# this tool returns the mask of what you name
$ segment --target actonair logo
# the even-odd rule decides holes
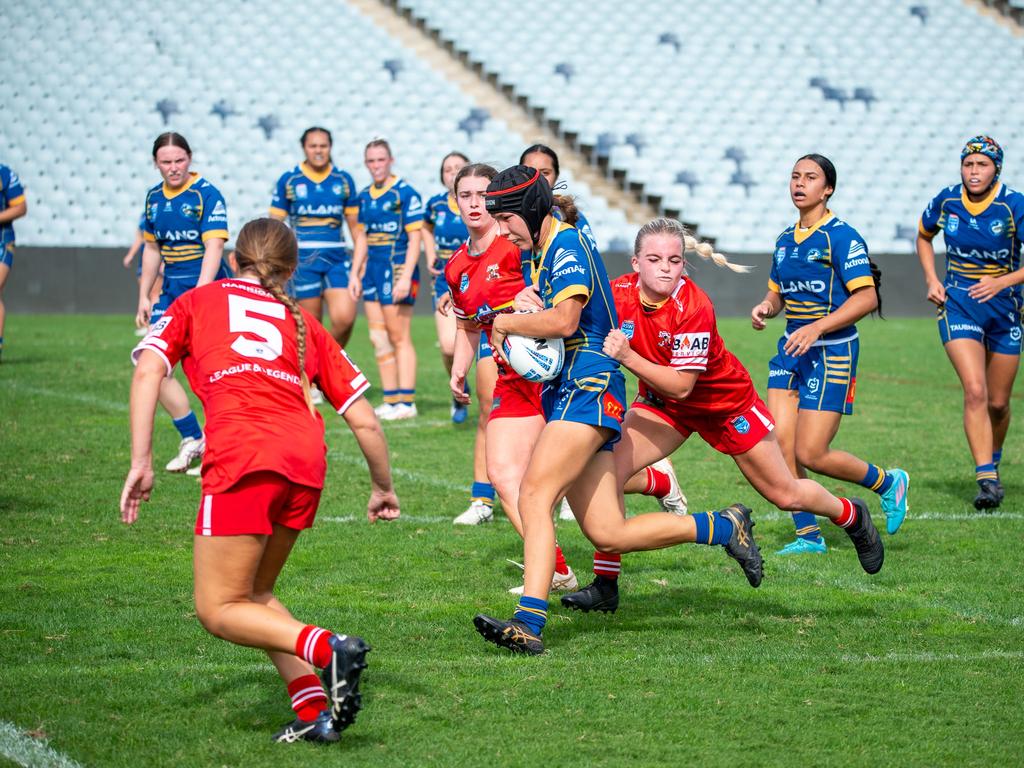
[[[569,265],[577,262],[577,255],[575,251],[559,248],[554,254],[552,262],[552,272],[559,272]]]

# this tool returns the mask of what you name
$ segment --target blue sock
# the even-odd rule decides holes
[[[1002,449],[993,452],[992,463],[998,472],[999,465],[1001,461],[1002,455]],[[0,336],[0,347],[2,347],[3,340]]]
[[[548,601],[523,595],[520,599],[512,618],[525,623],[534,634],[540,635],[546,623]]]
[[[493,486],[489,483],[474,482],[471,491],[471,501],[479,501],[485,504],[489,507],[493,507],[495,492]]]
[[[695,543],[713,545],[723,545],[727,543],[733,534],[733,523],[718,512],[704,512],[693,515],[697,528],[696,539]]]
[[[976,466],[976,479],[979,483],[984,480],[998,480],[998,475],[994,463],[988,463]]]
[[[821,540],[821,532],[815,515],[811,513],[801,511],[791,513],[798,538],[817,542]]]
[[[193,411],[189,411],[187,415],[179,419],[174,419],[173,424],[180,434],[182,439],[186,438],[190,438],[198,439],[202,438],[203,434],[197,418]]]
[[[880,495],[884,494],[893,485],[893,480],[891,476],[883,470],[880,466],[869,463],[867,472],[864,478],[860,481],[860,485],[875,492]]]
[[[414,404],[415,400],[415,388],[411,389],[401,389],[397,390],[398,398],[398,402],[410,405]]]

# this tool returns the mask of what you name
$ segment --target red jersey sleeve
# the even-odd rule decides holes
[[[670,366],[676,370],[697,371],[702,372],[707,370],[712,337],[716,332],[716,321],[713,307],[708,300],[701,300],[691,307],[681,317],[673,334],[672,351]]]
[[[186,293],[174,301],[159,320],[149,330],[147,334],[132,351],[131,356],[133,363],[137,363],[142,351],[147,349],[156,353],[163,359],[167,367],[167,377],[171,376],[175,365],[188,353],[191,338],[192,316],[191,294]]]
[[[445,268],[445,278],[448,285],[453,307],[453,311],[457,319],[468,320],[474,313],[467,310],[466,304],[463,294],[464,286],[460,286],[461,278],[461,266],[466,256],[466,248],[464,244],[447,260]]]
[[[370,384],[362,372],[335,340],[312,315],[306,315],[306,323],[311,332],[310,346],[315,352],[317,369],[311,379],[317,383],[326,398],[336,409],[339,414],[343,414],[353,403],[369,389]]]

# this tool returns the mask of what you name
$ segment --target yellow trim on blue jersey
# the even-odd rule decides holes
[[[825,224],[835,216],[830,210],[826,209],[825,215],[807,230],[801,230],[799,221],[794,225],[793,236],[797,246],[807,239]]]
[[[994,200],[1000,191],[1002,186],[1001,182],[997,182],[993,187],[990,193],[982,201],[975,203],[969,200],[967,193],[966,185],[962,185],[961,198],[961,202],[967,211],[973,216],[977,216],[984,212]]]
[[[349,215],[349,214],[356,215],[359,213],[360,209],[358,205],[354,206],[348,206],[343,209],[344,214]]]
[[[769,278],[768,283],[768,290],[781,295],[781,289],[779,285]]]
[[[225,229],[219,230],[212,230],[202,233],[202,241],[205,242],[210,239],[219,238],[226,241],[229,237],[229,232]]]
[[[458,207],[457,202],[453,195],[450,192],[447,197],[447,203],[449,211],[457,215],[460,215],[460,211]]]
[[[269,212],[270,216],[274,217],[276,213],[286,217],[290,214],[287,210],[273,206],[269,206]]]
[[[417,231],[421,229],[424,223],[421,219],[420,221],[412,222],[406,225],[404,228],[406,232],[410,232]]]
[[[930,240],[935,237],[939,230],[931,231],[926,229],[923,224],[923,217],[919,219],[919,224],[918,229],[919,233],[925,237]]]
[[[312,181],[317,184],[321,183],[328,178],[334,169],[332,164],[328,163],[326,170],[322,172],[316,172],[311,168],[306,161],[302,161],[299,165],[300,169],[305,176]]]
[[[577,284],[566,288],[554,296],[551,300],[552,307],[556,306],[563,301],[574,296],[583,296],[589,300],[590,293],[587,287],[582,285]]]
[[[27,195],[23,194],[18,197],[8,201],[8,208],[13,207],[21,204],[26,201],[26,196]]]
[[[156,243],[156,237],[151,233],[144,231],[142,236],[146,242]]]
[[[871,276],[861,276],[851,280],[846,283],[846,287],[851,293],[859,288],[869,286],[874,287],[874,278]]]
[[[379,187],[375,184],[371,184],[368,188],[368,192],[371,198],[375,200],[381,197],[393,188],[400,179],[396,176],[390,176],[386,181],[384,186]]]
[[[167,200],[173,199],[190,188],[200,177],[197,172],[191,171],[189,181],[176,191],[173,191],[168,188],[166,182],[162,182],[162,190],[163,194]]]

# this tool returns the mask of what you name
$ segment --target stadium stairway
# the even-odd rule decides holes
[[[524,147],[534,143],[545,143],[557,152],[563,172],[568,171],[574,179],[586,183],[594,193],[606,199],[610,207],[623,211],[629,222],[637,227],[658,214],[658,210],[642,199],[628,193],[592,164],[577,147],[572,146],[549,127],[542,117],[528,107],[525,101],[512,98],[510,90],[502,87],[494,74],[486,72],[479,63],[471,61],[464,51],[460,51],[435,27],[396,0],[348,0],[352,5],[427,64],[439,72],[478,105],[506,123],[509,129],[524,138]]]

